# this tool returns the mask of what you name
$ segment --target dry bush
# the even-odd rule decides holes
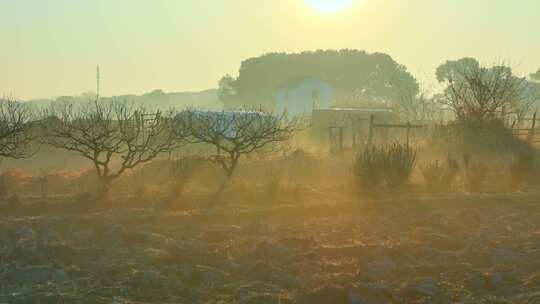
[[[137,168],[139,169],[134,170],[132,178],[134,179],[134,194],[135,198],[146,201],[148,198],[148,191],[144,172],[141,168]]]
[[[519,185],[533,183],[534,179],[536,163],[536,153],[527,150],[520,153],[516,153],[512,158],[509,167],[510,174],[512,182]]]
[[[83,192],[96,188],[96,179],[94,172],[90,169],[81,169],[77,170],[67,170],[51,173],[48,179],[48,188],[51,193],[77,195]]]
[[[454,155],[473,154],[483,157],[496,158],[500,158],[517,154],[530,154],[534,152],[534,148],[526,142],[515,137],[512,131],[500,120],[492,120],[485,122],[452,122],[446,125],[438,126],[429,140],[429,144],[435,151]]]
[[[499,162],[498,166],[491,170],[492,176],[490,176],[493,180],[489,182],[495,186],[497,191],[508,192],[516,191],[527,185],[534,185],[537,181],[536,176],[538,171],[536,159],[536,154],[526,154],[522,153],[520,154],[516,154],[511,157],[508,157]]]
[[[384,149],[373,146],[365,149],[357,155],[353,163],[352,172],[354,185],[355,187],[364,191],[380,186],[384,180],[383,173],[385,154]]]
[[[413,170],[416,160],[416,151],[409,146],[401,144],[395,143],[389,147],[385,154],[383,175],[388,187],[392,188],[396,188],[401,186],[407,182]]]
[[[4,171],[0,174],[0,199],[10,201],[12,197],[24,187],[28,184],[31,183],[32,177],[29,173],[19,169],[12,168]]]
[[[286,167],[286,174],[289,179],[289,183],[299,184],[301,183],[303,184],[315,182],[319,174],[321,160],[316,157],[316,156],[301,149],[297,149],[284,157],[281,161],[282,165]]]
[[[371,147],[367,148],[357,155],[353,163],[353,169],[352,173],[355,187],[365,192],[376,188],[384,184],[391,189],[397,188],[405,184],[409,179],[414,167],[416,160],[416,151],[411,147],[397,143],[387,147]]]
[[[451,191],[455,189],[455,184],[456,178],[458,174],[459,168],[458,162],[448,157],[446,165],[441,165],[438,160],[425,166],[422,170],[422,173],[426,187],[431,192],[438,193]]]
[[[4,200],[7,196],[9,192],[9,187],[7,183],[7,179],[4,173],[0,174],[0,200]]]
[[[270,167],[266,172],[266,177],[262,181],[261,188],[261,192],[265,198],[272,200],[274,199],[282,192],[284,183],[284,172],[282,168],[276,167]]]
[[[482,161],[478,160],[472,160],[469,155],[463,155],[463,167],[464,171],[463,182],[464,189],[468,192],[474,193],[481,192],[485,190],[485,186],[488,175],[488,167]]]
[[[465,190],[471,192],[484,191],[487,178],[494,178],[489,184],[495,186],[500,190],[511,191],[518,189],[522,185],[532,183],[534,179],[535,148],[528,143],[514,136],[513,132],[500,119],[490,119],[492,120],[455,122],[437,128],[431,139],[431,143],[436,151],[456,155],[466,155],[463,159],[463,185]]]
[[[219,187],[217,193],[221,193],[226,197],[234,198],[234,201],[240,202],[259,203],[269,203],[274,201],[284,193],[288,184],[288,174],[282,161],[275,159],[267,159],[265,160],[259,160],[243,163],[239,169],[235,179],[225,188]]]
[[[171,181],[173,188],[173,194],[176,198],[182,195],[188,183],[201,166],[203,161],[196,157],[185,157],[177,159],[172,163],[170,170],[170,175]]]

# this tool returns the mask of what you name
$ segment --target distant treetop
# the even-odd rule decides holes
[[[540,67],[536,72],[530,75],[530,76],[533,80],[540,81]]]

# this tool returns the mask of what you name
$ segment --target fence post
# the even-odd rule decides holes
[[[532,125],[528,135],[528,141],[531,145],[533,142],[535,133],[536,123],[537,115],[537,111],[534,112],[532,120]]]
[[[374,118],[374,114],[370,115],[369,124],[368,144],[367,144],[369,148],[371,146],[373,138],[373,130]]]
[[[406,128],[406,147],[409,147],[410,135],[410,123],[408,120]]]

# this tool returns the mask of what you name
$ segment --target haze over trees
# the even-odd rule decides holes
[[[105,101],[110,101],[114,99],[121,100],[129,100],[133,105],[146,108],[146,109],[166,111],[174,107],[182,107],[187,106],[196,107],[200,109],[223,109],[223,104],[218,98],[216,89],[211,89],[195,92],[167,92],[157,89],[140,95],[132,94],[123,95],[110,97],[100,96],[100,100]],[[49,99],[31,100],[27,102],[37,110],[45,108],[51,103],[84,103],[97,98],[96,92],[85,92],[77,96],[62,96]]]
[[[262,105],[272,107],[277,87],[291,78],[306,76],[315,76],[327,82],[336,89],[335,100],[345,100],[352,105],[361,103],[362,101],[383,102],[396,102],[402,99],[400,95],[405,89],[410,96],[416,96],[419,91],[419,85],[414,77],[405,66],[398,63],[389,55],[382,53],[368,53],[364,51],[344,49],[345,50],[321,50],[313,52],[304,52],[296,54],[272,53],[243,61],[237,78],[227,75],[219,81],[219,96],[227,108],[232,108],[240,106],[257,106]]]
[[[516,117],[531,117],[531,107],[538,85],[533,78],[517,77],[509,66],[483,66],[473,57],[443,63],[435,73],[445,90],[436,98],[424,95],[421,87],[406,70],[383,55],[381,60],[360,83],[354,81],[362,72],[355,70],[341,82],[341,101],[363,106],[365,101],[391,109],[338,109],[339,116],[329,117],[327,125],[312,123],[309,132],[302,132],[305,121],[263,111],[185,109],[181,103],[168,113],[141,107],[140,101],[164,104],[172,99],[159,89],[128,103],[114,98],[100,98],[90,93],[76,98],[62,97],[51,104],[33,124],[31,115],[20,103],[7,103],[0,110],[0,130],[41,130],[42,153],[36,155],[41,173],[0,172],[0,227],[7,232],[0,236],[7,253],[0,279],[8,286],[0,291],[0,302],[32,303],[47,293],[55,301],[103,301],[108,296],[155,303],[178,302],[208,303],[223,299],[240,303],[280,301],[285,291],[295,297],[285,301],[303,303],[330,302],[335,299],[348,304],[352,295],[363,301],[442,302],[458,297],[468,303],[478,302],[481,296],[492,301],[499,285],[528,282],[540,269],[520,266],[521,271],[500,269],[505,263],[526,266],[538,256],[531,231],[540,231],[540,217],[530,218],[535,203],[539,201],[538,129],[532,123],[516,126]],[[293,263],[298,255],[307,256],[309,265],[325,266],[321,276],[297,276],[306,266]],[[488,228],[498,228],[502,217],[508,227],[500,242],[482,242]],[[352,274],[368,270],[366,282],[373,279],[387,284],[374,287],[361,282],[357,287],[346,283]],[[455,115],[446,122],[433,119],[431,105],[452,109]],[[232,76],[221,79],[221,94],[232,97],[237,94]],[[333,259],[352,259],[365,250],[366,263],[334,265]],[[477,268],[474,272],[452,271],[440,279],[440,268],[460,268],[464,262]],[[52,154],[62,154],[61,171],[46,168]],[[503,243],[517,234],[524,242],[524,250]],[[287,290],[292,281],[315,287],[301,295],[296,285]],[[72,156],[85,162],[73,170],[65,160]],[[510,301],[521,303],[525,289],[519,287]],[[111,260],[120,265],[118,275],[110,281]],[[208,286],[228,284],[237,287],[208,292]],[[326,141],[320,144],[308,140],[316,130]],[[328,287],[328,277],[337,278],[344,286]],[[263,274],[245,275],[255,266],[264,269]],[[262,296],[242,297],[251,288]],[[487,258],[476,266],[479,249]],[[450,265],[446,256],[450,252],[458,258]],[[83,267],[72,270],[74,257]],[[538,295],[538,288],[530,288],[531,298]],[[367,227],[376,233],[357,233]],[[359,298],[372,291],[373,297]],[[246,286],[246,278],[256,283]],[[359,123],[339,124],[347,120]]]

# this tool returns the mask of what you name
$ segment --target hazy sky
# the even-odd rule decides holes
[[[503,60],[511,62],[520,73],[529,73],[540,67],[540,0],[353,0],[353,6],[338,15],[324,15],[310,9],[303,0],[55,0],[0,0],[0,94],[10,93],[23,99],[74,94],[95,90],[95,69],[97,64],[101,65],[103,94],[109,95],[133,93],[138,94],[159,88],[168,91],[198,90],[216,87],[218,79],[226,73],[236,74],[243,59],[275,51],[296,52],[304,50],[352,48],[386,52],[405,65],[420,79],[428,83],[434,83],[433,72],[437,65],[448,59],[472,56],[486,63]]]

